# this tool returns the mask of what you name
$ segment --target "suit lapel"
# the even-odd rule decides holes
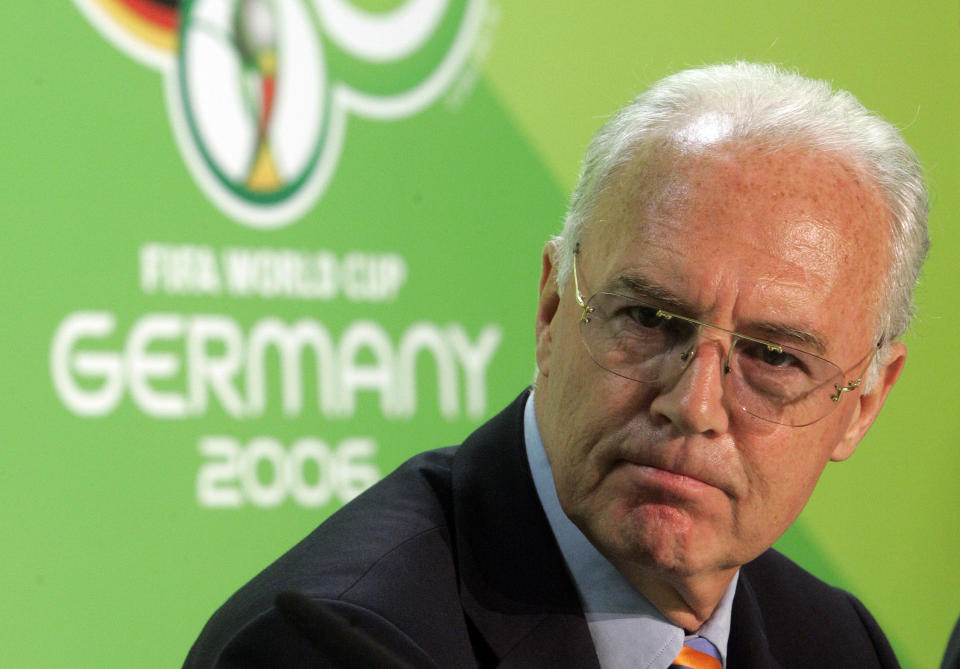
[[[457,556],[459,567],[462,606],[499,667],[542,667],[600,668],[580,603],[535,491],[525,453],[523,438],[523,410],[528,394],[524,393],[500,414],[469,437],[456,454],[453,466],[453,487]]]
[[[771,653],[765,630],[765,623],[746,569],[741,569],[732,607],[731,618],[731,627],[728,645],[728,654],[727,669],[782,669],[782,666]]]

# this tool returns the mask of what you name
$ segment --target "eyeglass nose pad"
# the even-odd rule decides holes
[[[685,367],[687,362],[691,359],[697,347],[701,326],[697,326],[696,335],[693,340],[690,347],[679,355],[680,361],[683,362]],[[725,376],[731,373],[732,369],[730,362],[732,357],[734,348],[739,340],[737,337],[733,337],[730,347],[723,362],[722,371],[723,375]]]
[[[700,339],[700,334],[702,330],[702,326],[698,324],[693,329],[692,327],[689,337],[688,348],[680,353],[679,357],[681,362],[685,364],[683,366],[685,369],[687,363],[691,360],[697,349]]]

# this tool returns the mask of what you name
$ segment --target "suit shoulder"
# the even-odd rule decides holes
[[[191,651],[187,666],[211,666],[215,657],[242,631],[258,620],[271,620],[275,597],[282,592],[297,592],[311,598],[344,601],[358,607],[367,607],[384,617],[399,616],[401,628],[411,608],[411,601],[417,601],[432,589],[443,588],[456,592],[451,543],[450,517],[452,513],[451,468],[455,447],[420,453],[336,512],[306,537],[235,593],[210,619]]]
[[[840,605],[853,596],[841,589],[826,583],[774,549],[770,549],[742,567],[742,573],[746,575],[761,603],[771,605],[782,604],[796,606],[798,602],[824,602],[835,605]]]
[[[231,638],[215,657],[198,659],[192,654],[186,666],[214,666],[219,669],[267,667],[326,667],[330,669],[363,666],[389,667],[400,666],[433,668],[437,666],[415,640],[411,638],[390,621],[365,608],[350,605],[338,600],[315,600],[288,593],[279,598],[275,606],[252,619]],[[314,611],[322,611],[322,616],[315,615]]]
[[[749,588],[761,612],[770,646],[788,657],[801,657],[815,648],[830,648],[835,658],[856,658],[857,665],[828,664],[832,666],[862,666],[899,667],[892,650],[880,627],[862,603],[849,592],[824,582],[775,550],[769,549],[758,558],[742,567],[741,578],[745,588]]]
[[[292,588],[310,590],[312,594],[337,597],[376,564],[402,550],[404,545],[432,536],[446,537],[449,533],[451,501],[450,471],[454,448],[422,453],[410,459],[378,483],[340,509],[267,569],[272,572],[271,583],[281,574]]]

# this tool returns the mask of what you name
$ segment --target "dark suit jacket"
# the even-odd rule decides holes
[[[941,669],[960,669],[960,619],[958,619],[948,642],[947,646],[941,666]]]
[[[447,448],[418,455],[338,512],[229,599],[207,624],[186,660],[186,667],[271,667],[327,666],[311,643],[274,604],[277,592],[294,591],[325,603],[416,667],[599,668],[598,662],[577,594],[538,500],[526,460],[523,439],[524,393],[500,414],[472,434],[459,448]],[[898,667],[892,651],[874,619],[853,596],[820,581],[771,549],[742,568],[734,600],[728,652],[729,669]]]

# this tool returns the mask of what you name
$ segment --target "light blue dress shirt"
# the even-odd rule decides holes
[[[534,410],[534,394],[530,393],[525,407],[524,432],[527,456],[537,493],[579,595],[602,669],[667,669],[679,653],[687,636],[683,629],[671,623],[645,598],[628,581],[590,542],[562,510],[555,488],[550,465],[543,446]],[[712,615],[696,633],[717,646],[725,667],[732,603],[739,573],[737,572]]]

